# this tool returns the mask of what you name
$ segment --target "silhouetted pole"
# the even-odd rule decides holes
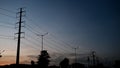
[[[96,57],[96,63],[99,64],[99,57]]]
[[[75,50],[75,63],[77,63],[77,58],[76,49],[78,48],[74,48]]]
[[[95,51],[92,51],[93,63],[94,67],[96,63],[95,60]]]
[[[21,35],[22,31],[21,33],[21,28],[22,18],[22,14],[24,11],[23,12],[21,7],[20,10],[19,15],[20,13],[19,21],[19,25],[18,34],[18,38],[17,49],[16,62],[17,66],[19,63],[20,51],[20,47]]]
[[[46,33],[42,35],[38,35],[36,36],[41,36],[42,40],[41,43],[42,47],[41,49],[43,52],[44,47],[43,49],[44,42],[43,44],[44,36],[48,34],[49,33]]]
[[[89,56],[87,57],[88,67],[90,66],[90,57]]]
[[[41,50],[43,51],[43,39],[44,35],[41,35],[42,39],[42,43],[41,41],[42,46]]]
[[[75,51],[75,63],[77,63],[77,50],[79,47],[80,46],[73,48]]]

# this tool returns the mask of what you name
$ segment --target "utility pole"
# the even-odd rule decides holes
[[[20,47],[21,37],[21,33],[25,33],[23,32],[21,32],[21,26],[22,28],[21,24],[23,23],[22,18],[23,14],[22,16],[23,11],[24,13],[23,8],[20,8],[20,11],[18,12],[19,14],[19,22],[17,23],[18,25],[18,33],[15,34],[18,34],[18,39],[17,46],[17,50],[16,61],[16,65],[19,65],[20,53]]]
[[[43,49],[44,42],[43,44],[44,36],[48,34],[49,33],[46,33],[42,35],[38,35],[36,36],[41,36],[42,39],[41,44],[42,46],[41,51],[43,51],[44,47]]]
[[[96,61],[95,56],[96,58],[95,53],[97,52],[93,51],[92,51],[93,63],[94,67],[96,63]]]
[[[73,49],[75,49],[75,63],[77,63],[77,50],[79,47],[79,46]]]
[[[88,64],[88,68],[89,68],[90,64],[90,57],[88,55],[87,60]]]
[[[77,56],[76,51],[77,53],[76,49],[78,48],[74,48],[75,50],[75,63],[77,63]]]

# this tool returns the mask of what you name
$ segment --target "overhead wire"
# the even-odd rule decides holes
[[[53,34],[49,34],[53,37],[51,38],[55,37],[54,38],[63,44],[64,44],[65,47],[73,48],[71,45],[63,41],[58,39],[59,38],[56,39],[56,38]],[[38,25],[34,24],[32,25],[34,25],[40,29],[41,29]],[[32,20],[27,17],[27,19],[33,22],[33,20]],[[66,45],[67,45],[67,46],[66,47]]]
[[[0,25],[2,27],[4,27],[13,29],[15,28],[7,25]]]
[[[69,46],[70,46],[72,50],[73,48],[70,44],[66,43],[63,41],[62,40],[63,43],[62,44],[58,42],[55,41],[57,40],[53,40],[52,39],[52,43],[54,41],[54,43],[56,43],[60,45],[62,45],[64,42],[64,46],[65,44],[68,45],[68,46],[63,47],[65,48]],[[64,50],[65,49],[60,49],[66,52],[66,49]],[[57,47],[60,48],[62,47]],[[71,51],[70,48],[69,50]],[[48,41],[47,40],[47,42],[48,42]],[[70,52],[69,51],[69,53],[70,53]]]
[[[34,38],[34,37],[28,35],[26,35],[30,37],[28,38],[31,38],[33,41],[33,39],[37,42],[39,43],[40,41],[39,40]],[[53,50],[54,48],[50,46],[47,46]],[[58,51],[58,49],[55,50]]]
[[[62,48],[57,46],[48,46],[51,47],[54,49],[56,48],[57,51],[57,52],[61,53],[60,52],[65,54],[66,50]],[[46,41],[50,44],[52,45],[56,45],[52,43],[52,42],[45,40]],[[55,48],[54,48],[52,47],[56,47]]]
[[[14,38],[14,36],[12,36],[0,35],[0,37],[5,37]]]
[[[15,37],[11,36],[0,35],[0,39],[5,39],[14,40],[14,38]]]
[[[59,46],[64,46],[64,48],[68,48],[69,47],[65,46],[65,44],[57,41],[57,40],[52,39],[50,38],[51,41],[55,43],[61,45]]]
[[[66,51],[66,50],[62,48],[61,50],[64,51],[62,50]],[[51,43],[49,42],[48,41],[47,39],[47,42],[48,43]],[[33,31],[29,30],[30,31],[33,33]],[[36,33],[33,34],[38,35]],[[49,46],[48,46],[48,47],[52,48]],[[39,42],[39,41],[38,40],[38,42]],[[59,46],[59,48],[60,48],[60,47]]]
[[[37,50],[41,50],[37,47],[35,47],[22,41],[21,42],[22,44],[30,47],[33,49]]]
[[[62,40],[61,40],[52,34],[51,35],[52,37],[62,42],[66,48],[65,44],[66,45],[68,46],[66,47],[73,48],[71,45]]]
[[[12,16],[2,13],[0,13],[0,14],[8,17],[16,19],[15,18],[17,17]]]
[[[47,40],[46,41],[52,44],[56,47],[65,52],[69,52],[68,53],[70,52],[65,48],[60,47],[61,45],[53,41],[51,42]],[[54,42],[54,43],[53,44],[53,42]],[[58,47],[58,45],[59,45],[59,46]]]
[[[0,8],[1,9],[9,12],[8,12],[15,13],[15,12],[3,8]],[[65,41],[59,40],[60,41],[65,44],[71,47],[68,43],[64,42]],[[28,20],[33,21],[32,19],[29,19],[28,17],[26,17]],[[2,15],[9,16],[9,17],[13,17],[13,16],[10,16],[5,14]],[[52,37],[57,38],[54,35],[51,35]],[[39,28],[41,28],[37,25],[33,24]],[[29,25],[27,25],[29,27],[32,28]],[[33,33],[36,34],[36,33],[32,31]],[[1,12],[0,14],[2,14]],[[15,17],[14,17],[15,18]],[[27,28],[28,29],[28,28]],[[30,29],[29,30],[30,30]],[[58,40],[58,39],[57,39]]]
[[[23,38],[34,45],[37,45],[35,46],[40,47],[40,45],[31,40],[27,38]]]
[[[4,24],[13,26],[15,24],[8,22],[0,21],[0,24]]]
[[[3,8],[0,7],[0,9],[11,13],[16,13],[16,12]]]
[[[2,10],[3,10],[13,13],[17,13],[3,8],[0,8]],[[10,17],[15,18],[17,18],[6,14],[0,13],[0,14]],[[13,25],[10,23],[5,23],[8,24]],[[26,39],[24,40],[31,41],[27,39]],[[26,44],[23,42],[22,42],[22,43]],[[33,46],[32,48],[34,48]],[[2,26],[3,26],[3,25],[2,24]],[[32,41],[32,43],[33,43],[33,42]],[[34,42],[34,44],[35,44],[35,43]]]
[[[59,48],[60,48],[60,47],[57,49],[56,49],[51,46],[46,46],[52,49],[53,50],[57,50],[54,52],[58,51],[57,52],[59,51],[60,53]],[[31,31],[30,29],[28,30],[34,34],[37,35],[36,33],[33,33],[33,31]],[[65,51],[64,49],[61,49],[60,50],[62,50],[62,54],[64,50]],[[51,43],[47,41],[48,45],[49,44]],[[35,40],[36,39],[32,38],[33,39]],[[36,40],[37,41],[39,42],[40,41]],[[29,37],[31,37],[30,35]],[[27,27],[27,29],[28,29],[28,28]]]
[[[28,28],[26,28],[37,36],[39,33],[38,32],[36,33],[32,31],[33,29],[35,28],[33,28],[29,26],[29,28],[31,28],[32,30],[28,29]],[[63,49],[63,48],[61,49],[65,51],[67,49]],[[56,43],[55,40],[54,42]],[[58,44],[60,44],[59,42]],[[52,42],[53,42],[53,41],[52,40]],[[60,47],[59,46],[59,48],[60,48]]]
[[[30,28],[26,26],[25,28],[37,36],[39,34],[35,32],[30,29]]]
[[[28,30],[37,36],[39,34],[34,32],[33,31],[26,27]],[[39,42],[38,39],[37,41]],[[29,25],[29,27],[30,27],[30,26]]]
[[[38,34],[34,32],[30,29],[29,28],[32,28],[28,25],[26,26],[30,27],[28,28],[27,29],[36,35]],[[0,14],[10,17],[15,18],[17,18],[6,14],[0,13]],[[11,11],[4,9],[1,10],[5,10],[11,12]],[[37,25],[34,26],[38,26],[36,27],[41,28]],[[56,43],[55,40],[54,42]],[[59,44],[61,44],[60,42]],[[1,9],[1,8],[0,7],[0,9]],[[12,13],[13,13],[13,12],[12,11]],[[30,20],[30,19],[29,18],[29,20]],[[28,39],[27,38],[27,40],[28,40]],[[63,41],[62,42],[63,44]],[[64,43],[65,43],[65,42],[64,41]],[[67,43],[67,45],[68,45],[68,44]],[[62,48],[62,50],[63,50],[63,49]]]
[[[40,50],[42,49],[38,48],[38,46],[34,41],[33,43],[33,41],[29,39],[24,39],[26,40],[30,43],[34,44],[32,45],[30,46],[36,48],[37,48],[37,50],[41,51]],[[37,45],[36,47],[33,46],[33,45]],[[30,45],[26,44],[24,45],[28,45],[28,46]],[[51,51],[50,49],[49,51]],[[31,43],[31,41],[32,41],[32,42]],[[39,47],[40,47],[41,46],[39,46]]]

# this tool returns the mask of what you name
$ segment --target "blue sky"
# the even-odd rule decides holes
[[[120,8],[119,1],[115,0],[10,0],[12,1],[4,0],[0,0],[0,8],[3,8],[14,12],[18,12],[18,8],[23,7],[27,7],[25,8],[26,14],[26,18],[25,17],[26,25],[27,24],[31,26],[35,30],[34,32],[38,31],[41,34],[45,34],[43,33],[49,32],[50,33],[46,36],[45,37],[47,41],[45,41],[45,48],[48,50],[53,50],[51,53],[58,50],[56,49],[59,49],[62,54],[62,50],[68,53],[73,53],[72,50],[73,52],[72,48],[69,47],[71,46],[66,45],[61,41],[63,41],[66,43],[70,44],[73,48],[79,46],[78,53],[87,53],[91,51],[91,50],[95,50],[98,54],[102,56],[109,57],[119,58],[120,56],[119,54],[120,50],[120,25],[120,19],[119,21],[120,15]],[[12,18],[2,15],[0,15],[0,21],[9,22],[12,24],[14,24],[17,20],[16,18]],[[0,33],[2,35],[14,36],[14,33],[18,31],[13,29],[11,31],[2,27],[1,28],[2,33]],[[9,43],[13,44],[14,46],[8,48],[9,44],[7,44],[3,43],[7,46],[1,46],[5,49],[9,49],[7,50],[13,49],[14,54],[11,54],[15,56],[15,51],[14,47],[16,47],[16,40],[15,42],[7,41]],[[2,13],[15,17],[16,15],[16,13],[12,13],[2,10],[0,10],[0,13]],[[27,30],[23,28],[23,32],[24,30],[26,34],[24,35],[30,35],[32,38],[32,36],[37,39],[39,38],[35,36]],[[26,53],[23,54],[26,55],[30,50],[27,45],[25,48],[24,45],[21,49],[25,50]],[[32,54],[34,54],[36,55],[40,53],[36,51],[34,53],[34,50]],[[28,44],[33,46],[34,47],[38,48],[38,46],[36,46],[27,42]],[[41,42],[37,42],[38,45],[41,45]],[[57,43],[57,45],[55,42],[49,40],[55,40]],[[52,46],[52,48],[46,47],[48,46]],[[51,35],[55,36],[55,38],[54,39]],[[30,20],[26,19],[27,18],[32,19]],[[26,41],[24,40],[22,41],[26,43]],[[35,40],[31,39],[29,39],[33,41]],[[7,51],[5,55],[9,54],[7,53]],[[67,49],[64,47],[68,47]],[[40,28],[36,27],[39,26]],[[59,43],[61,44],[58,45],[58,43]],[[41,41],[41,39],[38,40]],[[2,43],[0,43],[0,44],[4,44]],[[7,32],[10,31],[9,33]],[[27,47],[27,51],[26,49]]]

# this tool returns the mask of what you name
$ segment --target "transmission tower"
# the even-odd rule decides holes
[[[24,12],[26,11],[23,11],[23,8],[20,8],[20,11],[18,13],[19,17],[18,15],[19,21],[19,22],[15,24],[19,24],[18,25],[17,29],[18,27],[18,33],[15,34],[19,34],[18,35],[17,39],[18,38],[17,46],[17,50],[16,61],[16,65],[20,64],[19,63],[20,57],[20,46],[21,38],[21,34],[25,33],[23,32],[21,32],[21,28],[22,26],[23,28],[22,23],[24,23],[24,21],[22,21],[23,13]]]

